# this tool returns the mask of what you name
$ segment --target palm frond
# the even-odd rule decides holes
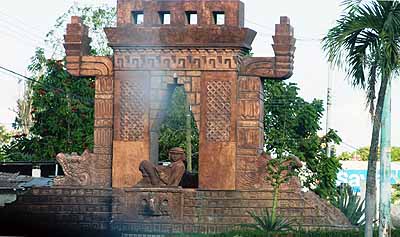
[[[376,91],[377,77],[377,63],[375,60],[370,66],[370,70],[368,76],[367,96],[367,107],[369,107],[369,111],[372,121],[374,116],[375,108]]]
[[[399,1],[372,1],[346,0],[342,2],[345,7],[345,12],[323,39],[322,46],[330,63],[345,70],[348,78],[353,86],[366,90],[366,103],[369,108],[369,111],[372,115],[375,108],[376,88],[377,80],[380,76],[385,77],[390,77],[393,72],[398,72],[400,67],[400,5]],[[364,76],[367,71],[368,76]]]

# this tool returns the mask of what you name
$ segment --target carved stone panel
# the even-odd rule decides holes
[[[162,189],[125,189],[124,192],[119,195],[119,199],[123,195],[121,200],[124,200],[117,207],[122,215],[118,215],[117,220],[120,218],[124,221],[135,221],[139,220],[161,222],[171,222],[171,220],[177,221],[182,220],[183,214],[183,194],[181,189],[172,189],[164,188]]]
[[[208,141],[213,142],[225,142],[229,141],[230,137],[231,117],[231,81],[214,80],[207,82],[207,97],[206,126],[206,136]]]
[[[238,70],[238,62],[242,56],[242,52],[237,49],[223,49],[219,50],[211,49],[194,49],[190,50],[182,49],[177,50],[165,49],[160,50],[152,49],[131,49],[127,50],[116,50],[115,55],[115,70],[137,70],[150,69],[173,70],[213,70],[215,71]]]
[[[146,101],[145,100],[145,91],[146,89],[143,80],[136,80],[121,80],[120,115],[120,136],[121,140],[128,141],[138,141],[144,139],[144,129],[145,127],[144,122]]]

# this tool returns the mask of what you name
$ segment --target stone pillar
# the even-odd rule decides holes
[[[115,77],[114,124],[113,159],[113,187],[131,187],[137,183],[141,178],[141,174],[138,168],[141,161],[146,160],[150,160],[150,135],[149,131],[150,121],[149,114],[150,80],[149,72],[145,71],[115,71]]]
[[[201,79],[201,113],[200,146],[199,173],[199,188],[210,190],[235,190],[236,166],[236,121],[237,99],[237,73],[232,71],[228,72],[203,72]]]
[[[69,73],[77,77],[91,77],[95,78],[94,127],[94,147],[93,154],[88,155],[89,159],[86,160],[88,167],[87,172],[89,180],[87,185],[97,187],[111,187],[111,181],[112,164],[113,116],[113,64],[109,57],[97,56],[88,56],[90,49],[90,43],[91,39],[88,36],[88,27],[83,24],[80,17],[72,16],[71,23],[67,25],[67,31],[65,37],[65,42],[64,46],[66,51],[66,67]]]
[[[69,73],[76,76],[80,76],[80,57],[82,56],[89,55],[90,49],[90,44],[91,40],[88,36],[88,27],[82,23],[81,17],[73,16],[71,18],[71,23],[68,24],[66,34],[64,37],[65,41],[64,45],[67,58],[66,57],[67,64],[66,66]]]
[[[237,146],[236,183],[236,188],[241,190],[246,189],[260,188],[264,182],[262,176],[265,175],[265,168],[260,167],[259,163],[260,163],[259,157],[263,149],[264,138],[263,123],[264,106],[263,99],[263,88],[262,83],[259,77],[241,76],[239,78],[239,94],[238,99],[239,107],[238,111]]]
[[[112,159],[112,149],[113,127],[113,76],[97,76],[95,84],[95,104],[94,139],[94,148],[93,152],[97,160],[95,167],[98,179],[102,183],[107,187],[111,187]]]

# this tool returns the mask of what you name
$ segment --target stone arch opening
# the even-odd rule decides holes
[[[186,154],[191,153],[192,160],[191,167],[187,162],[187,169],[196,171],[198,170],[199,138],[199,120],[200,116],[199,111],[200,97],[200,93],[193,92],[192,80],[192,77],[187,77],[182,73],[163,73],[158,77],[150,77],[150,85],[151,83],[150,101],[150,160],[155,164],[168,161],[168,150],[174,147],[182,147]],[[191,152],[188,148],[187,141],[187,131],[189,126],[191,133]]]
[[[198,171],[198,165],[199,131],[194,119],[188,99],[188,95],[185,91],[183,86],[177,85],[172,89],[171,97],[170,95],[166,111],[165,116],[161,122],[159,130],[159,156],[158,158],[159,162],[168,161],[168,151],[174,147],[181,147],[184,149],[187,156],[187,163],[189,160],[188,153],[190,153],[191,158],[191,165],[187,164],[186,168],[189,172],[189,167],[192,167],[191,171],[194,172]],[[188,136],[190,136],[190,149],[189,145]]]

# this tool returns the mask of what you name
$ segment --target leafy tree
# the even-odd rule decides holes
[[[89,33],[92,38],[92,55],[110,55],[112,51],[107,45],[107,41],[103,28],[113,26],[116,21],[116,13],[115,8],[105,7],[82,7],[78,5],[74,5],[64,14],[57,19],[56,23],[46,37],[46,43],[52,48],[51,59],[47,60],[43,49],[38,48],[28,68],[32,75],[33,80],[26,82],[26,89],[24,97],[18,100],[17,117],[13,127],[23,132],[11,140],[10,144],[4,145],[2,149],[7,160],[32,160],[53,159],[58,152],[82,152],[85,148],[93,147],[93,113],[94,85],[93,79],[87,78],[72,78],[55,58],[61,58],[65,55],[63,47],[65,28],[72,15],[80,15],[84,23],[90,27]]]
[[[33,124],[31,112],[32,108],[32,100],[33,88],[34,81],[32,80],[30,81],[26,81],[25,85],[25,89],[23,97],[17,100],[17,108],[16,113],[17,115],[13,124],[14,129],[20,131],[24,134],[29,134],[30,129]],[[44,73],[45,67],[47,61],[44,54],[44,49],[40,48],[37,48],[33,57],[31,57],[31,64],[28,66],[28,70],[33,74],[33,78],[39,79]]]
[[[45,41],[48,46],[52,49],[52,54],[51,58],[61,58],[65,56],[64,46],[63,48],[64,40],[64,36],[67,23],[69,23],[71,16],[80,16],[84,24],[89,27],[89,35],[92,39],[91,46],[92,50],[90,54],[98,56],[107,56],[112,54],[112,49],[108,45],[108,41],[105,33],[103,29],[106,27],[111,27],[116,25],[116,10],[114,7],[102,6],[98,7],[92,6],[83,6],[76,4],[68,8],[67,12],[60,16],[56,21],[56,23],[51,30],[47,33]]]
[[[63,58],[65,54],[63,45],[65,32],[67,23],[70,21],[70,17],[76,15],[81,17],[84,23],[90,27],[89,34],[92,37],[91,48],[92,46],[91,55],[111,55],[112,51],[107,44],[107,39],[103,29],[105,27],[109,27],[114,25],[116,21],[116,10],[117,9],[105,6],[98,7],[88,6],[83,7],[77,4],[76,4],[71,7],[61,16],[56,21],[56,23],[50,31],[46,34],[45,43],[53,50],[50,52],[52,60]],[[18,99],[16,113],[17,115],[13,127],[19,131],[21,131],[25,134],[29,134],[29,130],[33,123],[31,115],[32,105],[33,81],[26,81],[25,88],[25,92],[22,98]],[[31,63],[28,68],[34,80],[38,80],[42,76],[46,69],[46,58],[44,48],[37,48],[35,54],[31,59]]]
[[[11,132],[7,131],[7,130],[4,125],[0,125],[0,147],[5,145],[8,144],[12,136]],[[0,148],[0,161],[2,161],[6,158],[4,158],[4,154],[2,150]]]
[[[354,156],[355,157],[358,159],[356,160],[367,161],[368,159],[370,147],[362,147],[353,152],[344,152],[340,155],[338,157],[339,160],[353,160]],[[398,161],[400,161],[400,147],[392,147],[391,150],[391,160],[395,162]],[[378,161],[379,159],[379,147],[378,149]]]
[[[87,148],[93,148],[94,96],[94,81],[90,78],[73,78],[57,61],[49,60],[46,64],[46,68],[38,83],[33,84],[32,88],[33,92],[32,97],[32,109],[31,113],[33,122],[29,135],[25,134],[14,136],[10,144],[3,147],[6,154],[5,157],[8,160],[45,160],[54,159],[57,153],[62,152],[80,152]]]
[[[398,204],[398,203],[400,199],[400,184],[396,184],[394,185],[393,186],[394,192],[392,194],[392,198],[391,200],[392,204]]]
[[[3,144],[5,144],[9,142],[12,136],[11,132],[8,131],[5,127],[6,126],[0,125],[0,145]]]
[[[400,48],[399,40],[400,26],[400,5],[398,1],[372,1],[347,0],[343,3],[346,7],[345,12],[337,22],[335,26],[329,30],[323,41],[323,48],[327,54],[329,62],[336,66],[345,69],[354,87],[359,87],[366,91],[366,96],[373,122],[373,128],[368,163],[367,185],[366,192],[366,215],[365,236],[372,236],[373,232],[373,219],[375,218],[376,206],[376,165],[380,131],[382,119],[382,112],[383,104],[388,84],[396,70],[398,70],[400,60],[399,56]],[[378,96],[376,98],[376,86],[380,84]],[[365,72],[369,73],[365,77]],[[377,98],[376,107],[375,100]]]
[[[340,167],[340,163],[333,153],[331,157],[327,156],[325,147],[327,143],[334,143],[338,144],[341,140],[333,129],[325,136],[321,138],[316,134],[320,129],[320,121],[324,110],[322,101],[316,99],[310,103],[298,96],[298,92],[299,88],[293,83],[287,83],[279,81],[266,80],[264,83],[265,105],[264,129],[265,131],[265,149],[279,159],[285,159],[290,154],[297,156],[302,161],[306,163],[306,168],[310,173],[305,182],[304,185],[315,191],[321,196],[326,198],[333,195],[336,191],[336,175]]]
[[[170,104],[168,107],[166,116],[160,128],[159,148],[160,152],[160,161],[168,160],[168,152],[171,148],[176,147],[182,147],[187,151],[188,144],[186,138],[186,115],[185,111],[186,101],[186,95],[182,86],[177,86],[171,98]],[[198,169],[198,160],[199,138],[199,133],[193,116],[191,116],[191,129],[192,131],[191,135],[193,158],[192,164],[195,171]]]
[[[339,160],[344,160],[342,161],[348,160],[352,160],[353,158],[354,151],[353,153],[349,152],[342,152],[338,157]]]

